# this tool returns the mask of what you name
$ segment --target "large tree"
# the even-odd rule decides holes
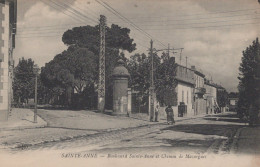
[[[35,85],[34,87],[35,81],[35,74],[33,69],[34,67],[34,61],[31,59],[26,59],[22,58],[21,60],[20,58],[18,65],[15,67],[14,72],[13,92],[14,97],[14,101],[20,103],[25,102],[23,103],[28,103],[28,99],[33,98],[34,98],[34,91]]]
[[[169,57],[168,55],[163,53],[162,58],[162,62],[158,67],[156,71],[156,76],[155,89],[157,94],[157,98],[161,104],[168,105],[177,105],[177,96],[176,89],[175,89],[177,85],[176,75],[177,65],[175,62],[175,60],[173,57]]]
[[[239,68],[240,73],[238,79],[240,80],[238,88],[239,90],[238,113],[241,118],[244,115],[248,115],[252,118],[257,116],[259,108],[259,93],[260,95],[259,88],[259,82],[260,50],[260,46],[258,38],[256,38],[256,40],[248,47],[246,49],[243,53],[242,61]]]
[[[71,93],[75,91],[76,93],[81,94],[83,93],[84,89],[93,86],[97,77],[97,62],[96,58],[92,52],[87,49],[83,48],[70,48],[70,49],[59,54],[55,56],[53,60],[46,64],[44,68],[42,68],[41,79],[45,86],[50,89],[50,91],[54,92],[59,95],[66,94],[68,106],[71,102]]]
[[[98,55],[99,53],[100,36],[99,35],[99,26],[84,26],[80,27],[75,27],[70,30],[66,31],[63,35],[62,40],[65,44],[71,47],[74,46],[87,48],[95,54]],[[106,48],[109,48],[113,50],[128,50],[126,51],[131,52],[136,49],[136,45],[130,37],[129,35],[130,33],[130,29],[126,28],[122,28],[118,25],[112,24],[110,29],[107,25],[106,30],[106,34],[105,38],[106,44]],[[106,52],[109,53],[109,50]]]
[[[58,91],[66,89],[72,85],[76,90],[80,92],[82,91],[87,93],[91,90],[97,90],[98,76],[98,64],[100,41],[99,30],[99,26],[83,26],[81,27],[75,27],[70,30],[66,31],[63,35],[62,40],[68,47],[67,51],[65,51],[61,54],[56,56],[53,61],[46,64],[46,68],[44,72],[43,70],[45,76],[48,76],[48,80],[44,83],[50,87],[56,88]],[[125,59],[124,54],[121,52],[125,50],[131,52],[136,49],[136,44],[133,43],[133,39],[131,39],[129,35],[131,31],[127,28],[122,28],[117,25],[112,24],[111,27],[106,27],[106,53],[106,108],[112,108],[112,89],[111,75],[114,68],[119,58]],[[84,53],[81,57],[82,59],[77,61],[77,63],[75,59],[70,60],[75,54],[79,48],[84,48],[91,52],[93,56],[88,56],[91,54],[86,54],[84,59]],[[94,75],[86,78],[83,76],[78,76],[78,72],[84,75],[87,73]],[[86,63],[90,69],[83,68],[79,69],[73,69],[76,68],[80,68],[82,64]],[[87,82],[92,84],[85,85],[86,79],[91,79]],[[89,90],[85,90],[81,88],[89,88]],[[54,71],[58,71],[57,75]],[[84,83],[80,82],[84,80]],[[97,93],[96,91],[91,93]],[[74,80],[77,79],[77,82]]]

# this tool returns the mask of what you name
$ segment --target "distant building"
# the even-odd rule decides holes
[[[218,86],[211,81],[206,79],[205,80],[205,86],[206,92],[204,96],[205,99],[207,100],[206,111],[207,114],[211,114],[216,113],[217,107],[218,109],[217,98],[217,88]]]
[[[191,66],[191,68],[186,67],[179,64],[177,64],[175,78],[177,82],[174,92],[177,94],[173,95],[169,92],[170,96],[165,94],[165,96],[169,97],[169,102],[166,102],[173,106],[174,114],[176,117],[181,115],[179,110],[185,109],[184,116],[189,116],[205,114],[211,114],[215,113],[220,110],[217,101],[217,91],[225,91],[225,89],[219,85],[215,84],[211,81],[207,80],[203,72],[195,68],[195,66]],[[165,110],[162,108],[163,112]]]
[[[205,114],[206,114],[206,101],[203,97],[206,92],[206,90],[204,84],[205,75],[200,71],[195,68],[195,66],[192,66],[191,69],[192,70],[194,71],[194,75],[195,85],[194,91],[193,102],[194,115]]]
[[[13,54],[13,50],[15,46],[15,34],[16,30],[17,8],[17,1],[15,0],[0,0],[0,55],[0,121],[4,121],[8,119],[8,111],[9,113],[11,107],[12,91],[13,65],[14,67]]]
[[[238,93],[230,92],[232,93],[229,93],[228,97],[229,105],[228,103],[229,111],[235,111],[236,107],[237,109],[237,105],[239,98],[238,97]]]
[[[176,108],[173,110],[177,112],[174,114],[178,115],[177,110],[178,112],[178,107],[181,103],[185,105],[186,107],[186,112],[184,115],[185,117],[185,115],[189,116],[194,115],[193,104],[194,88],[195,84],[194,75],[194,71],[189,68],[180,65],[177,66],[176,74],[177,86],[176,85],[177,101],[177,105],[173,106]]]
[[[235,111],[235,110],[237,106],[238,98],[229,98],[229,111]]]

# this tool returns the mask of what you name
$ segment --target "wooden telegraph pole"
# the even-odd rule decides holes
[[[154,94],[154,63],[153,56],[154,58],[153,51],[153,42],[151,39],[150,43],[151,47],[150,49],[151,61],[151,77],[150,92],[149,90],[150,96],[150,108],[149,106],[150,110],[149,113],[151,123],[153,121],[154,113],[154,97],[155,99]]]
[[[105,102],[105,39],[106,21],[106,17],[104,15],[100,15],[100,45],[99,62],[99,77],[98,94],[98,110],[102,112],[104,112]]]

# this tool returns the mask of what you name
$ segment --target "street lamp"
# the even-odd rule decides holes
[[[34,65],[33,67],[33,71],[35,75],[35,95],[34,104],[35,102],[34,111],[34,123],[37,123],[37,89],[38,83],[37,85],[37,80],[39,69],[38,65]]]

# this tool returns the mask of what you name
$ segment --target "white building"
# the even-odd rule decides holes
[[[178,106],[182,103],[187,106],[187,113],[183,116],[189,116],[194,115],[193,104],[193,92],[195,84],[194,75],[194,71],[193,71],[189,68],[183,67],[185,66],[178,65],[177,67],[176,76],[177,84],[176,88],[177,98],[177,105],[173,107],[176,108],[173,110],[177,112],[175,114],[177,117],[178,113]]]
[[[207,114],[213,114],[217,107],[218,107],[217,100],[217,85],[214,84],[210,81],[206,80],[205,83],[206,92],[204,96],[205,99],[207,99]]]
[[[8,119],[8,112],[10,111],[12,94],[12,85],[13,65],[13,63],[14,65],[12,53],[13,55],[13,49],[15,46],[15,40],[14,40],[16,28],[16,20],[17,12],[16,14],[17,1],[15,0],[0,0],[0,54],[0,121],[4,121]]]
[[[195,68],[195,66],[193,66],[190,68],[194,71],[194,75],[195,85],[194,92],[193,103],[194,115],[205,114],[206,114],[206,99],[203,98],[203,97],[206,92],[205,86],[204,85],[205,75],[200,71]]]

